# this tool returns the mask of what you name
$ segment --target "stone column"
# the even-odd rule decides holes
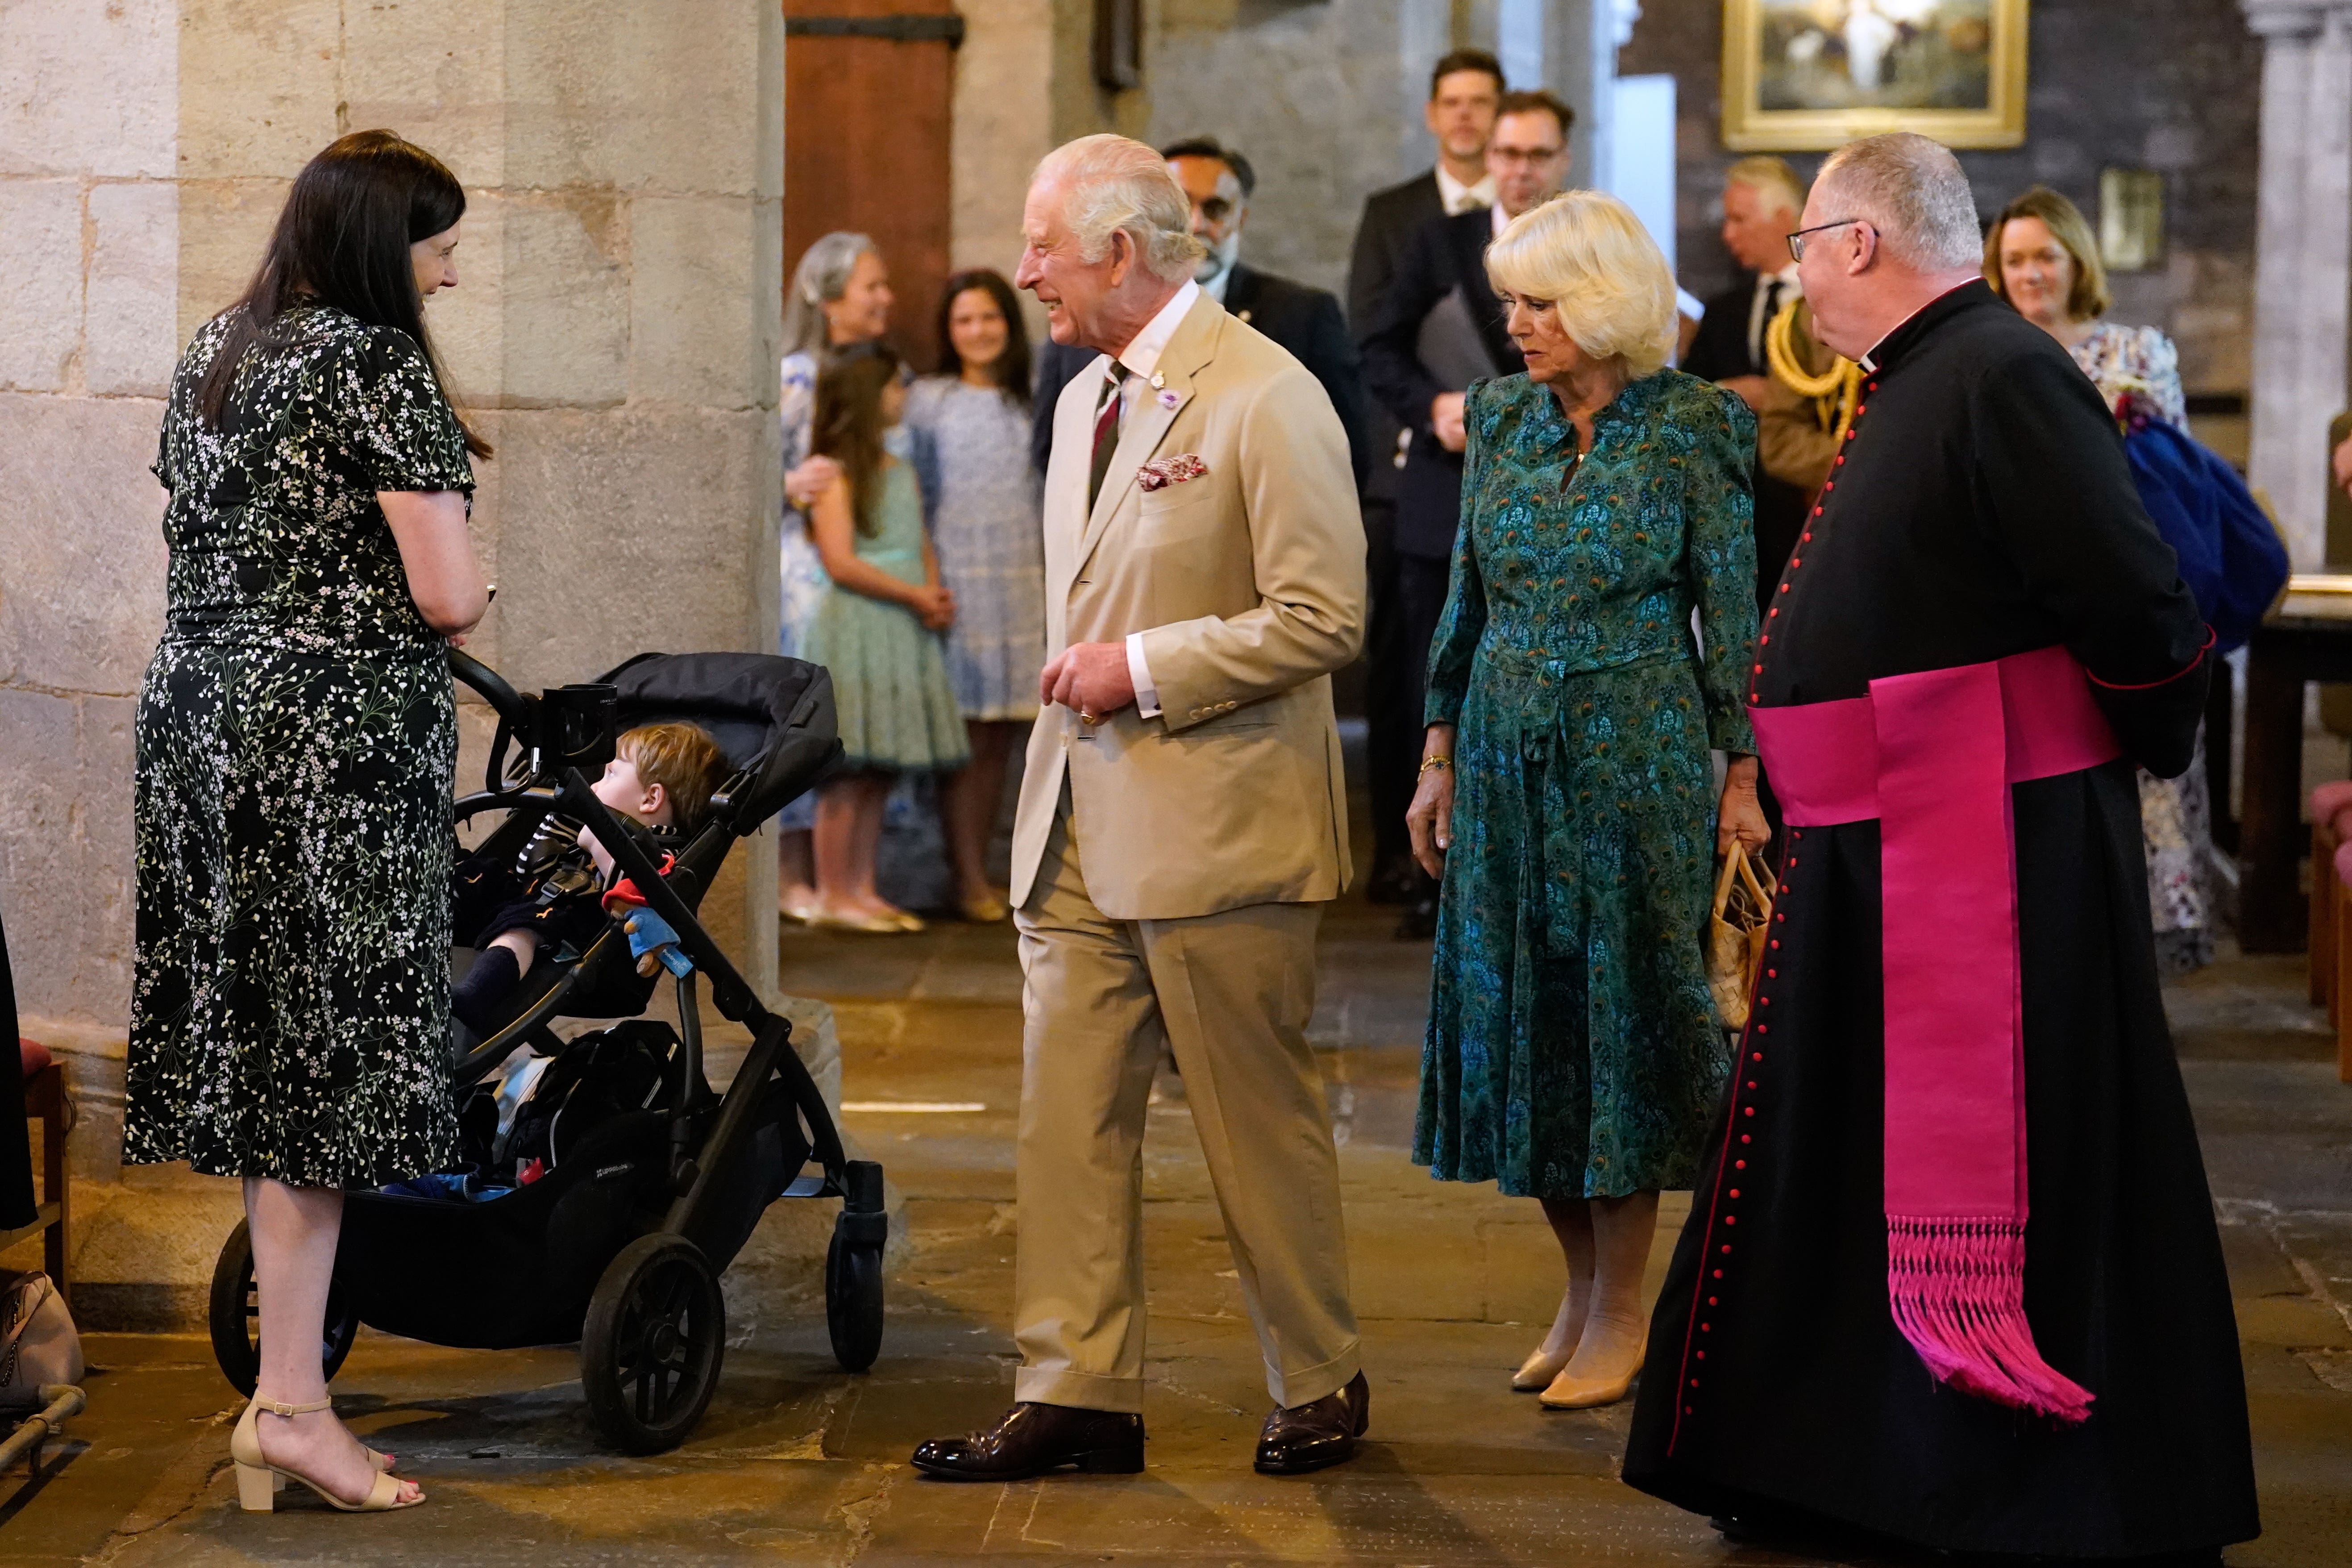
[[[0,7],[0,886],[27,1029],[67,1047],[85,1117],[76,1155],[86,1175],[110,1174],[119,1141],[121,1060],[129,993],[131,708],[162,623],[161,494],[148,475],[167,376],[187,335],[241,292],[295,172],[340,132],[388,126],[442,155],[469,190],[457,289],[427,309],[459,400],[499,450],[480,469],[474,533],[501,594],[471,647],[522,687],[586,679],[639,650],[773,649],[781,482],[775,412],[781,277],[782,12],[766,0],[422,0],[367,7],[324,0],[23,0]],[[775,996],[774,845],[753,840],[705,904],[715,931],[762,994]]]
[[[2327,463],[2326,429],[2347,397],[2347,333],[2352,333],[2352,5],[2344,0],[2241,0],[2250,27],[2264,38],[2256,274],[2251,482],[2266,493],[2285,529],[2297,566],[2313,566],[2323,559]]]

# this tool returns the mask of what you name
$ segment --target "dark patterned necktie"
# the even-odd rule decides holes
[[[1123,400],[1122,393],[1127,373],[1115,363],[1112,374],[1106,378],[1106,394],[1094,426],[1088,495],[1089,512],[1097,498],[1117,446]]]

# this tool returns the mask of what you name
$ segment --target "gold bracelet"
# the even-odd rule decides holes
[[[1433,769],[1451,771],[1453,759],[1449,756],[1441,754],[1425,757],[1422,763],[1419,771],[1424,773]]]

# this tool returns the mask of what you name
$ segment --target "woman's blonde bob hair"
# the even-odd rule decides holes
[[[2113,300],[2097,243],[2083,213],[2068,197],[2046,186],[2035,185],[2010,203],[1987,230],[1983,248],[1982,272],[1994,291],[2006,300],[2008,297],[2000,261],[2006,228],[2011,222],[2026,218],[2039,219],[2071,258],[2073,273],[2066,307],[2069,318],[2078,322],[2103,317]]]
[[[1488,277],[1497,289],[1551,302],[1567,334],[1587,356],[1600,360],[1622,358],[1633,380],[1649,376],[1667,364],[1677,338],[1675,284],[1661,249],[1629,207],[1615,196],[1588,189],[1564,192],[1511,221],[1486,251]]]

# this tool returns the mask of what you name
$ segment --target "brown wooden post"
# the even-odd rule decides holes
[[[2296,877],[2304,838],[2300,825],[2301,768],[2304,677],[2295,651],[2280,634],[2266,629],[2255,637],[2248,661],[2245,705],[2241,858],[2242,871],[2241,945],[2249,952],[2293,952],[2304,944],[2307,910]]]

